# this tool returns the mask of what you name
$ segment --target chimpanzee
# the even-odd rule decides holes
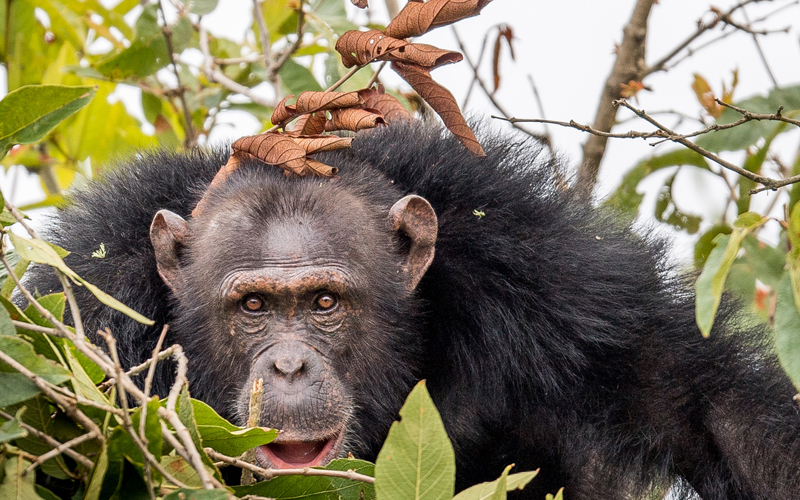
[[[634,232],[605,209],[594,208],[561,182],[559,162],[542,157],[539,146],[519,137],[481,133],[487,157],[475,158],[439,128],[417,122],[390,126],[358,135],[351,148],[320,158],[340,170],[336,179],[287,178],[279,169],[253,161],[207,192],[206,187],[230,153],[225,150],[141,154],[78,194],[49,227],[49,239],[73,252],[66,260],[75,271],[158,323],[148,329],[84,296],[79,297],[87,330],[109,327],[117,337],[125,365],[148,359],[164,322],[172,325],[167,342],[182,344],[190,360],[190,390],[226,417],[243,424],[252,379],[266,380],[261,424],[284,429],[277,442],[256,451],[264,466],[285,467],[318,465],[348,453],[373,460],[414,381],[425,379],[456,450],[459,488],[496,477],[511,462],[520,470],[542,469],[521,496],[538,499],[564,485],[567,500],[641,498],[646,492],[678,482],[688,497],[694,489],[704,500],[800,498],[800,413],[792,398],[794,389],[777,364],[766,330],[738,314],[736,304],[723,304],[710,339],[703,340],[695,324],[691,285],[667,264],[665,243]],[[60,289],[48,272],[34,271],[29,280],[42,293]],[[163,395],[172,380],[171,368],[164,366],[155,387]],[[196,219],[189,216],[202,196],[206,208]],[[103,244],[108,252],[103,259],[90,255]]]

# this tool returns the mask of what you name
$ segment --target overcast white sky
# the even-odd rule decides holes
[[[558,2],[538,0],[495,0],[484,9],[482,16],[458,22],[459,34],[469,45],[471,57],[474,61],[487,29],[502,22],[511,25],[515,35],[516,61],[512,61],[505,50],[501,66],[503,78],[497,98],[509,112],[518,117],[541,117],[528,80],[529,74],[534,80],[543,102],[545,118],[591,124],[604,81],[612,67],[614,45],[622,39],[622,30],[632,11],[635,0],[563,0]],[[653,91],[639,94],[639,106],[649,111],[675,109],[696,117],[700,109],[691,89],[692,73],[700,72],[719,93],[722,80],[730,82],[732,70],[739,68],[738,98],[769,91],[772,85],[752,38],[747,34],[738,33],[698,53],[669,72],[651,75],[645,82]],[[648,44],[648,61],[654,61],[695,31],[698,18],[711,19],[707,11],[711,5],[724,10],[736,3],[732,0],[661,0],[653,9],[650,20]],[[794,6],[777,14],[766,26],[773,28],[790,27],[790,33],[759,38],[769,65],[779,85],[784,86],[800,83],[800,7]],[[602,197],[613,191],[625,171],[654,150],[643,141],[612,140],[601,170],[599,193]],[[239,40],[251,20],[252,0],[221,0],[217,10],[204,18],[204,25],[216,34]],[[465,62],[436,69],[434,78],[452,91],[461,103],[472,72]],[[581,159],[580,145],[586,138],[580,131],[550,127],[555,145],[573,165]],[[258,124],[232,112],[227,119],[232,123],[211,136],[212,142],[234,139],[257,131]],[[676,187],[688,198],[700,197],[707,203],[710,179],[684,175]],[[455,50],[459,47],[447,26],[423,36],[419,41]],[[497,112],[480,92],[474,91],[466,111],[487,118]],[[754,20],[785,3],[765,1],[747,8],[749,19]],[[795,133],[780,145],[786,159],[794,157],[800,147],[800,133]],[[19,204],[42,195],[33,183],[27,182],[16,190]],[[483,65],[485,82],[491,80],[487,56]],[[630,123],[631,128],[644,129],[644,125]],[[376,7],[384,5],[381,0],[371,0]],[[0,185],[8,191],[8,179]],[[392,78],[387,70],[385,78]]]

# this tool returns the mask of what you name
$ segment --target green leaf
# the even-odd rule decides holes
[[[84,496],[84,500],[99,500],[104,480],[109,468],[108,449],[108,445],[107,443],[102,446],[100,455],[95,463],[95,467],[92,469],[91,476],[86,487],[86,492]]]
[[[705,264],[707,259],[714,247],[714,240],[718,234],[729,234],[732,232],[732,228],[725,224],[718,224],[713,226],[700,237],[695,245],[694,252],[694,264],[696,269],[702,269]]]
[[[729,129],[712,132],[699,138],[696,143],[700,146],[712,152],[746,150],[763,138],[768,137],[782,122],[754,120]],[[800,86],[795,86],[779,89],[775,89],[766,96],[755,96],[736,103],[736,106],[755,113],[771,114],[776,112],[780,106],[784,106],[783,115],[789,117],[796,117],[800,108]],[[729,108],[725,108],[720,117],[716,120],[716,124],[727,124],[741,119],[741,114]]]
[[[0,306],[0,336],[5,336],[16,337],[16,330],[14,326],[11,321],[11,317],[8,311],[4,307]]]
[[[546,500],[563,500],[563,493],[564,489],[563,487],[559,489],[559,491],[555,494],[557,495],[549,494],[549,492],[546,496]]]
[[[464,490],[455,496],[452,500],[489,500],[489,498],[495,496],[500,485],[500,479],[494,481],[481,483]],[[538,471],[532,471],[513,474],[507,476],[505,484],[505,491],[512,491],[516,489],[523,489],[538,473]],[[504,471],[505,475],[511,466]]]
[[[27,144],[39,141],[59,123],[88,103],[96,93],[96,87],[87,86],[71,87],[56,85],[31,85],[16,89],[5,96],[0,103],[0,155],[4,156],[8,149],[15,144]]]
[[[61,253],[66,251],[39,239],[24,239],[12,233],[7,233],[17,252],[21,257],[41,264],[46,264],[58,269],[68,277],[81,284],[94,294],[96,298],[106,305],[120,312],[145,325],[152,325],[154,322],[128,307],[80,277],[64,263]]]
[[[0,443],[5,443],[14,440],[26,437],[29,432],[20,425],[21,418],[26,409],[25,407],[21,407],[17,412],[14,418],[3,423],[0,427]]]
[[[5,462],[5,476],[0,487],[0,497],[4,500],[42,500],[35,490],[35,474],[22,475],[26,468],[32,464],[29,461],[22,459],[17,456],[12,456]]]
[[[191,401],[193,407],[195,420],[204,446],[213,448],[219,452],[229,456],[238,456],[250,449],[272,442],[277,436],[277,430],[264,428],[241,428],[231,424],[220,416],[209,406],[201,401],[193,399]]]
[[[95,383],[85,370],[75,354],[78,350],[70,343],[64,350],[64,354],[67,362],[73,373],[72,385],[76,394],[96,403],[108,406],[112,406],[106,397],[97,387]]]
[[[372,485],[358,481],[353,481],[341,478],[334,478],[319,476],[279,476],[268,481],[260,482],[253,485],[234,487],[235,496],[242,497],[248,495],[262,497],[298,500],[375,500],[375,492]],[[348,459],[340,459],[333,461],[321,469],[343,471],[351,470],[371,477],[374,476],[374,465],[367,461]]]
[[[64,293],[60,292],[46,295],[37,299],[38,303],[52,314],[57,320],[62,321],[66,302]],[[54,326],[48,320],[44,318],[34,305],[30,304],[24,311],[27,317],[34,323],[40,326],[50,327]]]
[[[35,353],[32,345],[20,338],[4,336],[0,336],[0,350],[38,376],[51,383],[58,385],[70,379],[70,372],[63,367]],[[11,405],[28,399],[38,394],[39,390],[29,379],[15,370],[5,363],[0,362],[0,407]]]
[[[13,291],[16,287],[15,281],[7,274],[7,270],[4,268],[0,274],[1,275],[6,277],[0,289],[0,295],[8,299],[10,298]],[[27,270],[28,266],[30,265],[30,261],[26,259],[21,259],[17,258],[17,261],[13,268],[14,275],[18,278],[21,278]],[[13,252],[15,256],[17,254]]]
[[[160,399],[156,396],[152,396],[147,405],[147,412],[145,418],[145,437],[148,443],[147,446],[149,452],[156,457],[161,457],[162,453],[162,445],[163,439],[158,412],[160,405]],[[141,415],[141,407],[134,412],[132,418],[133,428],[138,430],[140,425]]]
[[[455,484],[455,460],[453,448],[448,438],[440,416],[427,391],[424,380],[414,388],[400,412],[401,421],[393,423],[386,440],[378,456],[376,463],[375,487],[377,496],[382,500],[450,500],[453,496]]]
[[[322,88],[315,78],[312,72],[307,68],[299,64],[290,58],[286,62],[279,72],[283,84],[287,93],[291,94],[298,95],[304,91],[322,91]]]
[[[151,4],[145,8],[136,24],[136,36],[129,47],[99,62],[95,67],[99,72],[113,80],[122,80],[133,77],[142,78],[153,74],[170,64],[170,58],[165,37],[158,23],[157,5]],[[172,34],[172,42],[174,53],[180,53],[185,48],[191,39],[192,29],[191,22],[188,17],[183,17],[170,27]]]
[[[800,313],[795,302],[797,298],[794,294],[789,273],[785,273],[777,291],[777,304],[775,314],[775,341],[776,349],[781,365],[793,383],[796,389],[800,390]]]
[[[702,155],[688,149],[678,149],[666,153],[662,155],[649,158],[641,162],[626,174],[617,190],[605,203],[627,214],[632,220],[637,215],[643,196],[636,191],[640,182],[654,172],[670,167],[689,165],[709,171],[708,163]]]
[[[739,252],[742,241],[748,233],[768,220],[757,213],[750,212],[743,214],[735,221],[733,232],[729,235],[718,234],[714,240],[716,247],[712,250],[696,283],[696,320],[703,336],[709,337],[720,302],[725,282],[731,267]]]
[[[219,0],[193,0],[190,5],[191,5],[190,11],[195,14],[200,15],[205,15],[211,13],[217,6]]]

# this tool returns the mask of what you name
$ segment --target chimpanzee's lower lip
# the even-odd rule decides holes
[[[313,441],[271,443],[266,445],[259,446],[256,451],[257,460],[267,467],[272,468],[284,469],[323,466],[338,456],[341,447],[344,431],[340,429],[338,433],[326,439]]]

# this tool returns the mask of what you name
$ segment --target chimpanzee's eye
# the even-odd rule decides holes
[[[245,312],[251,312],[249,313],[259,312],[263,309],[264,305],[264,301],[260,297],[256,295],[248,295],[243,299],[242,303],[242,307]]]
[[[338,302],[336,297],[334,294],[327,292],[323,292],[316,296],[314,303],[315,309],[319,311],[331,311],[337,306]]]

